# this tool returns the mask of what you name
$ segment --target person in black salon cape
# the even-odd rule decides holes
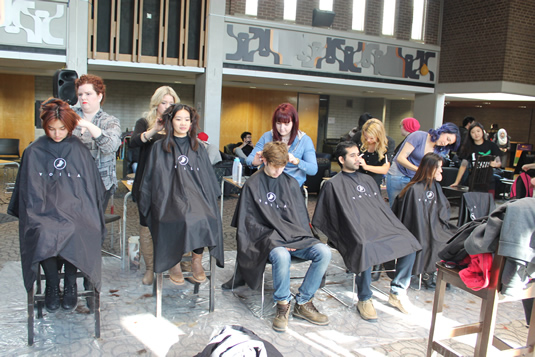
[[[217,202],[220,191],[219,185],[205,149],[197,140],[199,116],[194,108],[181,104],[172,104],[161,117],[164,122],[165,137],[153,144],[142,179],[139,202],[139,208],[146,219],[153,239],[154,251],[154,272],[159,273],[169,270],[171,281],[178,286],[185,283],[180,264],[184,253],[192,252],[192,266],[193,280],[198,283],[204,282],[206,277],[202,263],[202,255],[205,247],[209,248],[211,254],[216,260],[219,267],[224,266],[222,225]]]
[[[423,274],[423,283],[426,288],[434,288],[433,276],[436,269],[436,262],[441,260],[438,256],[439,251],[443,249],[446,244],[451,238],[456,228],[449,223],[450,215],[450,205],[439,184],[442,179],[442,159],[438,154],[428,153],[423,157],[419,167],[412,179],[396,198],[392,207],[393,212],[407,228],[418,240],[422,246],[422,250],[416,253],[413,269],[413,276]]]
[[[312,302],[313,297],[320,285],[331,258],[331,250],[312,234],[308,214],[298,182],[283,171],[289,159],[287,144],[280,142],[268,142],[263,149],[262,160],[265,166],[247,180],[242,189],[232,222],[232,226],[237,228],[237,263],[243,277],[250,288],[256,289],[260,286],[266,263],[271,261],[274,289],[273,298],[277,304],[277,313],[272,328],[280,333],[287,329],[291,298],[290,285],[290,266],[292,257],[312,261],[297,295],[293,315],[319,325],[325,325],[329,323],[328,317],[317,310]]]
[[[19,218],[19,233],[22,268],[25,288],[29,292],[40,275],[39,263],[43,268],[46,277],[45,306],[49,312],[56,312],[60,307],[71,312],[77,305],[77,294],[76,273],[78,268],[86,275],[97,290],[101,289],[101,245],[106,233],[103,211],[105,188],[91,153],[80,140],[71,134],[80,119],[68,104],[58,99],[52,98],[42,104],[40,116],[46,135],[39,138],[24,150],[14,190],[8,209],[8,213]],[[64,263],[65,269],[63,299],[61,300],[59,270]]]
[[[321,230],[329,238],[329,242],[339,251],[348,269],[358,275],[354,278],[358,289],[358,298],[357,309],[363,319],[373,322],[377,320],[377,315],[372,302],[371,279],[371,267],[393,259],[397,259],[396,277],[392,280],[388,303],[404,313],[408,313],[403,303],[410,281],[415,252],[422,248],[416,239],[394,215],[382,197],[377,184],[370,176],[357,171],[363,158],[359,156],[359,150],[355,142],[347,141],[338,144],[334,154],[342,168],[341,172],[324,184],[319,196],[312,222],[313,226]]]

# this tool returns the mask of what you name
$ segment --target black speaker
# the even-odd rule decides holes
[[[75,82],[78,77],[77,72],[73,70],[63,69],[56,71],[54,75],[53,82],[53,97],[61,99],[71,105],[75,105],[77,102],[77,94],[75,88]]]
[[[331,27],[335,16],[335,13],[332,11],[313,9],[312,26],[317,27]]]

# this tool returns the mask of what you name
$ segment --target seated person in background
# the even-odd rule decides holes
[[[206,150],[208,154],[212,166],[216,164],[221,161],[222,161],[222,158],[219,150],[216,146],[212,145],[208,142],[208,135],[204,132],[200,132],[197,137],[199,142],[202,143]]]
[[[101,243],[105,236],[105,228],[103,204],[106,190],[94,160],[88,148],[76,137],[71,135],[78,122],[79,117],[68,104],[56,98],[52,98],[42,104],[40,116],[46,135],[39,138],[24,151],[14,190],[8,209],[8,213],[19,218],[19,233],[22,268],[25,288],[29,292],[33,287],[35,280],[40,278],[39,263],[43,268],[46,280],[45,297],[45,306],[48,312],[56,312],[60,306],[65,310],[72,311],[77,305],[77,294],[76,273],[78,268],[85,274],[96,289],[100,291],[101,281]],[[58,271],[61,264],[65,264],[65,273],[62,302],[60,295],[60,279]]]
[[[252,134],[249,132],[243,132],[241,135],[242,142],[238,143],[236,147],[235,147],[233,151],[234,155],[245,160],[253,150],[254,146],[252,143]]]
[[[298,182],[283,171],[289,159],[287,144],[280,142],[268,142],[263,147],[262,160],[265,166],[247,180],[244,185],[238,201],[232,223],[232,227],[237,227],[237,265],[249,288],[256,289],[260,286],[266,263],[271,261],[274,289],[274,299],[277,304],[277,312],[272,326],[275,331],[284,332],[287,328],[291,297],[290,284],[290,272],[291,256],[312,261],[297,295],[293,315],[318,325],[325,325],[329,323],[328,317],[318,311],[311,301],[320,285],[331,258],[331,250],[312,234],[308,214]]]
[[[327,235],[329,241],[341,254],[348,270],[358,275],[354,279],[358,289],[358,298],[357,309],[363,319],[372,322],[377,321],[377,314],[372,302],[371,279],[371,267],[397,258],[396,274],[391,284],[389,304],[407,314],[405,299],[406,291],[410,283],[415,254],[422,248],[416,239],[397,218],[383,199],[375,181],[368,175],[358,172],[360,160],[358,147],[353,141],[346,141],[338,144],[334,154],[343,170],[325,183],[320,193],[312,221],[313,225]]]
[[[439,183],[442,179],[442,160],[440,156],[434,153],[427,153],[423,158],[414,176],[396,198],[392,207],[393,212],[407,228],[418,240],[423,249],[416,253],[412,274],[417,275],[423,274],[423,283],[426,288],[434,288],[434,273],[436,269],[436,262],[441,260],[438,256],[439,251],[443,249],[447,242],[451,239],[456,228],[449,224],[450,214],[450,204],[445,196]]]

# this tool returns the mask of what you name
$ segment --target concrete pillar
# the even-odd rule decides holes
[[[437,128],[443,124],[443,118],[445,98],[445,94],[440,93],[438,94],[416,94],[415,96],[413,113],[415,118],[420,122],[421,126],[420,130],[427,131],[432,128]]]
[[[80,76],[87,73],[88,45],[88,19],[89,3],[86,1],[70,1],[68,8],[68,22],[67,26],[68,30],[66,57],[66,67],[77,72],[79,77]]]
[[[215,145],[219,147],[221,110],[222,84],[222,76],[224,49],[223,47],[224,37],[224,25],[225,5],[225,1],[211,1],[209,10],[207,48],[207,65],[205,73],[197,76],[195,88],[195,105],[201,117],[200,123],[202,130],[208,134],[210,144]]]

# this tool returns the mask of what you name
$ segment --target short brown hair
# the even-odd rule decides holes
[[[61,121],[64,125],[68,132],[68,136],[71,136],[74,129],[77,125],[79,117],[71,108],[67,103],[59,99],[55,98],[50,98],[41,105],[41,110],[40,117],[42,121],[42,126],[46,134],[46,135],[50,137],[49,128],[48,130],[49,125],[52,121],[57,120]]]
[[[87,84],[92,84],[93,88],[97,94],[102,94],[102,99],[100,103],[102,105],[104,104],[106,95],[106,86],[102,78],[95,75],[87,74],[82,76],[76,80],[75,84],[75,88],[77,92],[80,86]]]
[[[285,166],[288,162],[288,151],[287,144],[277,141],[273,142],[269,142],[265,144],[263,149],[262,154],[268,164],[277,167],[281,167]]]

